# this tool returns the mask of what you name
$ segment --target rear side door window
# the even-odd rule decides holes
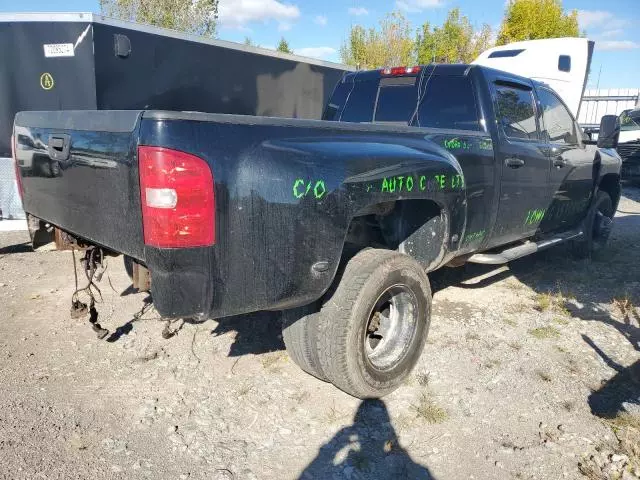
[[[499,84],[495,86],[496,94],[497,120],[506,137],[515,139],[538,140],[538,133],[534,99],[532,90]]]
[[[419,108],[416,126],[434,128],[478,131],[482,130],[479,118],[475,96],[473,87],[469,78],[465,76],[456,76],[434,75],[429,79],[424,96]]]
[[[562,145],[575,145],[579,144],[578,130],[575,122],[571,114],[558,97],[548,89],[540,88],[538,91],[538,95],[542,108],[544,127],[543,134],[548,138],[551,143]]]

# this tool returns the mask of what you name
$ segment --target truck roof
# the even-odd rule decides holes
[[[500,77],[526,84],[545,85],[544,83],[528,78],[511,73],[476,64],[449,64],[431,63],[426,65],[419,65],[409,68],[413,69],[410,73],[397,75],[398,76],[418,76],[423,70],[432,68],[436,69],[432,73],[444,75],[467,75],[470,71],[475,70],[490,71],[495,73],[499,72]],[[386,76],[383,72],[384,69],[374,69],[372,70],[364,70],[353,72],[349,72],[344,75],[343,82],[348,83],[377,80]]]

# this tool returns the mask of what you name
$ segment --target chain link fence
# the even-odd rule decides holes
[[[15,171],[12,158],[0,158],[0,220],[15,219],[25,219],[25,212],[23,211],[17,183],[15,176]]]

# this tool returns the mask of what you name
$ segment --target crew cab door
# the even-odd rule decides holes
[[[498,77],[493,81],[492,86],[499,138],[495,153],[496,164],[501,170],[500,195],[497,219],[493,232],[492,245],[502,244],[532,236],[544,218],[551,199],[549,187],[550,162],[548,154],[548,145],[542,138],[539,126],[540,120],[532,85],[509,78],[505,80]]]
[[[582,142],[580,129],[569,110],[556,93],[546,87],[536,87],[537,93],[542,111],[543,136],[549,144],[548,150],[551,164],[550,186],[553,198],[541,227],[543,231],[553,231],[568,230],[578,225],[586,214],[594,185],[594,165],[596,149],[591,146],[585,146]]]

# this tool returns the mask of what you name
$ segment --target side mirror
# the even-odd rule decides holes
[[[600,148],[617,148],[620,130],[620,127],[618,117],[614,115],[606,115],[602,117],[599,130],[597,146]]]

